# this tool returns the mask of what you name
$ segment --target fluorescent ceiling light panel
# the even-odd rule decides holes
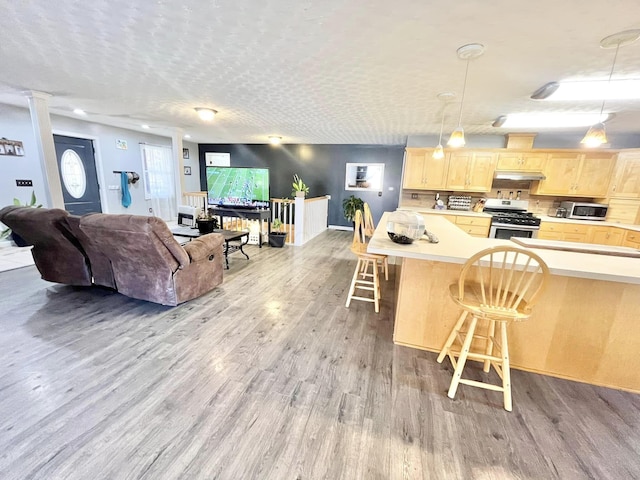
[[[626,80],[612,80],[610,84],[607,80],[595,81],[582,81],[551,83],[544,86],[533,94],[531,98],[558,101],[599,100],[625,100],[640,99],[640,79],[628,79]],[[555,85],[558,85],[554,92]]]
[[[510,114],[503,117],[499,117],[493,125],[494,127],[509,128],[558,128],[581,127],[590,126],[594,124],[604,122],[611,117],[609,114],[574,114],[552,113],[523,114]]]

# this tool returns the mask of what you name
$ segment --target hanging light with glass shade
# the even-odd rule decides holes
[[[441,125],[438,144],[432,155],[432,159],[440,159],[444,158],[444,150],[442,144],[442,139],[445,114],[446,107],[449,101],[455,97],[455,94],[446,92],[448,93],[444,93],[438,94],[437,98],[444,103],[442,108],[442,112]]]
[[[470,61],[481,56],[484,52],[484,45],[475,43],[461,46],[457,51],[458,58],[466,61],[466,67],[460,106],[458,125],[456,129],[452,133],[447,143],[448,146],[455,148],[461,147],[465,145],[464,131],[461,122],[464,100],[468,75],[469,65]]]
[[[600,45],[602,49],[616,48],[612,65],[608,78],[607,91],[603,96],[600,113],[600,117],[602,117],[607,97],[610,89],[612,76],[620,47],[635,42],[640,36],[640,29],[624,31],[608,36],[601,40]],[[588,147],[594,148],[602,145],[608,143],[604,122],[601,121],[591,126],[580,143]]]

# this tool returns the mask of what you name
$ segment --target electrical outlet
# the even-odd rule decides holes
[[[28,187],[32,187],[33,185],[33,181],[31,180],[22,180],[16,179],[16,185],[20,187],[23,186]]]
[[[418,194],[416,193],[412,193],[411,195],[411,199],[418,199]]]

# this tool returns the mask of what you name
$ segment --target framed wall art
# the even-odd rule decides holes
[[[24,156],[23,142],[14,140],[9,140],[4,137],[0,139],[0,155],[17,156]]]

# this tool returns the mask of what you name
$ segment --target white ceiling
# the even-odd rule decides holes
[[[88,111],[87,120],[138,130],[143,122],[152,126],[151,132],[164,135],[177,126],[199,143],[265,143],[268,135],[281,135],[286,143],[323,143],[404,144],[408,135],[439,134],[441,105],[435,95],[448,91],[455,92],[459,101],[466,63],[456,57],[458,46],[475,42],[485,44],[485,54],[471,63],[462,122],[468,134],[503,134],[507,131],[490,126],[495,118],[506,113],[544,111],[599,112],[601,102],[563,103],[530,100],[531,93],[547,82],[579,78],[607,79],[615,51],[599,48],[601,38],[620,31],[640,27],[640,5],[637,0],[590,1],[586,0],[491,1],[411,0],[90,0],[0,0],[0,103],[26,106],[25,89],[51,93],[51,113],[72,116],[74,107]],[[608,126],[608,132],[640,132],[640,101],[609,102],[604,110],[617,113]],[[640,41],[620,49],[613,78],[640,77]],[[220,111],[214,123],[202,123],[192,108],[205,105]],[[447,107],[445,135],[456,126],[459,103]],[[580,138],[584,129],[570,129]]]

